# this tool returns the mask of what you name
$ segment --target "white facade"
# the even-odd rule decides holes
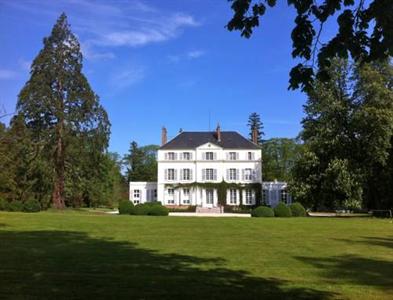
[[[217,189],[209,189],[198,187],[181,187],[182,184],[201,183],[219,183],[223,181],[230,183],[248,184],[251,183],[262,183],[261,172],[262,165],[261,160],[261,149],[225,149],[213,143],[206,143],[194,149],[162,149],[158,150],[158,168],[157,199],[165,205],[195,205],[205,207],[214,207],[218,206],[218,198]],[[227,190],[226,205],[254,205],[256,201],[256,191],[252,190],[243,189],[241,190]]]
[[[287,191],[287,183],[285,182],[271,181],[273,182],[263,182],[262,185],[262,198],[264,202],[268,205],[272,207],[275,207],[279,202],[283,202],[287,204],[291,204],[292,202],[292,197]]]
[[[135,204],[157,201],[157,183],[155,182],[130,182],[129,185],[129,200],[133,202]]]

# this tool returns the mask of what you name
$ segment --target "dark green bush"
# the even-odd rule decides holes
[[[119,202],[119,208],[118,206],[119,212],[119,214],[133,214],[135,208],[132,202],[128,200],[124,200]]]
[[[9,209],[9,205],[8,201],[2,198],[0,198],[0,211],[4,211],[9,210],[8,207]]]
[[[283,202],[280,202],[274,209],[274,213],[276,217],[290,217],[292,216],[290,208],[286,206]]]
[[[270,207],[264,206],[259,206],[251,211],[251,216],[254,217],[274,217],[274,211]]]
[[[25,201],[23,205],[24,211],[29,212],[39,212],[41,210],[41,206],[38,200],[32,199]]]
[[[151,205],[147,204],[137,204],[134,209],[133,214],[136,215],[148,215],[148,214],[150,210]]]
[[[196,210],[196,206],[190,205],[186,207],[172,207],[168,208],[169,212],[195,212]]]
[[[156,205],[149,207],[148,215],[155,216],[168,216],[169,210],[164,206],[159,205]]]
[[[20,201],[15,201],[17,200],[10,202],[8,208],[9,211],[15,212],[19,212],[24,210],[24,207],[22,202]]]
[[[292,203],[289,207],[291,211],[292,215],[292,216],[297,217],[302,217],[306,216],[306,211],[302,204],[298,202],[294,202],[296,203]]]

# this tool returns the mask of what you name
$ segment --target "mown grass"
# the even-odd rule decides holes
[[[66,299],[78,298],[107,299],[263,299],[273,298],[286,299],[294,298],[315,299],[354,299],[393,298],[393,224],[390,220],[364,218],[203,218],[120,216],[69,211],[65,213],[45,212],[35,214],[13,213],[0,213],[0,298],[35,298]]]

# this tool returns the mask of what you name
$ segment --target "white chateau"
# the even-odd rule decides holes
[[[213,132],[181,132],[167,143],[167,132],[165,128],[162,129],[162,145],[157,152],[158,171],[157,182],[130,182],[130,200],[135,204],[147,202],[158,201],[167,206],[194,206],[210,209],[226,205],[235,206],[243,205],[252,206],[261,203],[262,197],[269,204],[273,206],[280,201],[290,202],[290,198],[285,191],[286,184],[277,182],[264,183],[262,188],[262,149],[257,143],[257,133],[253,131],[253,142],[234,131],[221,131],[220,126]]]

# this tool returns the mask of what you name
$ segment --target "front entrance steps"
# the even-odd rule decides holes
[[[221,206],[217,207],[211,207],[213,208],[197,206],[196,209],[196,213],[214,213],[218,214],[220,213],[224,213],[224,207]]]

